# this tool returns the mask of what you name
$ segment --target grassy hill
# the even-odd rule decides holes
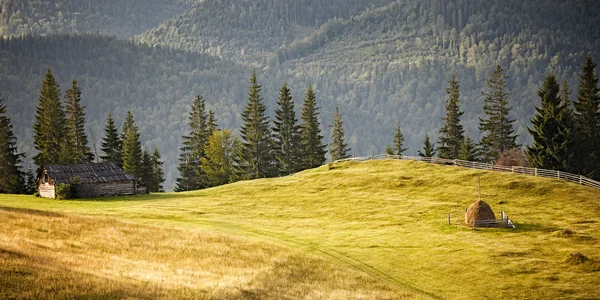
[[[79,295],[158,296],[163,295],[260,298],[399,298],[408,297],[469,299],[476,298],[598,298],[600,279],[600,191],[555,180],[404,161],[373,161],[362,163],[345,163],[318,168],[283,178],[247,181],[196,192],[76,201],[60,201],[9,195],[0,196],[0,212],[3,220],[0,232],[0,271],[9,296],[28,295]],[[477,197],[476,179],[481,176],[482,198],[499,214],[504,209],[516,224],[517,229],[473,229],[463,225],[464,211]],[[567,263],[569,254],[580,252],[592,260],[581,264]],[[447,213],[452,215],[452,225],[447,224]]]

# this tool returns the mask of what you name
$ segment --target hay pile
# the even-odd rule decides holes
[[[483,201],[479,200],[469,206],[465,214],[465,222],[469,225],[473,225],[474,220],[495,220],[496,218],[494,213],[491,207]]]

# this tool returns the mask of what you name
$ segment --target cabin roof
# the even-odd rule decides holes
[[[134,181],[135,177],[127,173],[113,162],[102,162],[100,163],[95,163],[72,165],[47,165],[42,168],[55,183],[55,184],[66,183],[70,183],[72,178],[77,177],[80,179],[80,183],[84,184],[95,183],[102,183],[128,181]]]

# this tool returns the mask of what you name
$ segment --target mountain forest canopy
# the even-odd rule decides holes
[[[171,190],[178,175],[179,156],[184,136],[189,133],[188,119],[191,105],[197,95],[203,95],[207,111],[213,111],[219,126],[236,134],[243,123],[241,115],[248,98],[248,78],[253,71],[257,72],[267,116],[273,121],[281,87],[286,82],[298,117],[307,87],[312,86],[316,95],[324,145],[329,143],[332,128],[327,127],[338,106],[343,117],[346,142],[354,155],[383,154],[401,119],[406,155],[417,155],[427,134],[432,143],[438,141],[445,115],[446,89],[453,73],[460,84],[460,122],[470,143],[480,141],[479,118],[484,117],[482,93],[493,70],[500,64],[506,76],[506,92],[510,94],[510,118],[515,120],[516,144],[531,145],[533,141],[528,131],[536,107],[540,107],[539,91],[548,73],[552,73],[560,84],[566,80],[574,90],[578,90],[581,68],[587,54],[596,62],[600,61],[599,2],[590,0],[573,2],[550,0],[496,0],[484,2],[475,0],[431,1],[405,0],[320,0],[283,1],[267,0],[246,1],[232,0],[97,1],[85,0],[51,1],[0,0],[0,90],[16,137],[18,152],[26,155],[25,167],[37,153],[34,149],[33,121],[42,83],[49,67],[63,91],[69,90],[74,79],[81,94],[81,106],[85,108],[85,128],[90,149],[100,149],[106,118],[112,114],[116,128],[121,128],[127,111],[132,110],[144,149],[158,148],[164,162],[165,189]]]

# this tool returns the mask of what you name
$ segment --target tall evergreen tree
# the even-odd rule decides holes
[[[459,107],[459,84],[454,75],[453,75],[446,92],[448,95],[445,108],[447,113],[445,119],[445,125],[440,129],[439,144],[438,150],[440,158],[452,159],[458,157],[462,143],[464,139],[464,131],[463,127],[460,123],[460,118],[463,114]]]
[[[349,157],[348,153],[350,150],[345,142],[343,123],[342,118],[337,107],[336,106],[336,111],[334,117],[333,129],[332,132],[330,148],[331,161],[334,161],[347,158]]]
[[[586,142],[580,147],[581,153],[578,160],[585,161],[581,171],[585,174],[595,179],[600,179],[600,89],[598,86],[598,76],[596,72],[596,65],[592,60],[591,56],[587,56],[580,75],[579,85],[576,103],[574,101],[575,117],[579,131],[579,139]]]
[[[309,86],[306,93],[301,113],[301,123],[300,128],[301,148],[303,157],[301,169],[306,169],[318,167],[325,163],[326,145],[323,144],[320,126],[318,119],[318,109],[316,105],[316,96],[312,86]]]
[[[207,177],[209,186],[217,186],[237,181],[240,177],[239,163],[242,155],[241,151],[243,146],[241,142],[237,137],[232,135],[230,130],[215,130],[209,138],[209,141],[205,148],[206,156],[202,158],[201,167]]]
[[[71,89],[67,90],[65,93],[66,104],[65,109],[67,119],[66,128],[66,135],[68,139],[68,143],[71,149],[72,156],[67,160],[71,163],[79,164],[92,161],[94,156],[91,152],[88,146],[88,141],[85,132],[85,115],[84,111],[85,107],[81,105],[81,91],[77,85],[77,81],[73,79]]]
[[[514,133],[513,124],[516,120],[508,118],[511,108],[509,105],[509,94],[505,92],[507,77],[503,75],[503,70],[498,64],[487,82],[488,92],[481,92],[485,97],[483,109],[487,117],[486,119],[480,119],[480,124],[479,129],[485,134],[482,138],[481,143],[484,159],[487,161],[495,160],[499,154],[507,150],[518,147],[515,141],[517,136]]]
[[[122,148],[121,152],[123,161],[123,170],[139,179],[142,179],[142,151],[141,144],[139,139],[140,135],[138,131],[138,128],[134,121],[131,111],[128,111],[125,122],[123,125],[122,134]]]
[[[39,153],[33,157],[34,162],[39,166],[50,164],[56,164],[60,163],[63,156],[64,150],[69,148],[67,139],[65,139],[66,133],[66,118],[60,98],[60,92],[59,87],[50,69],[48,69],[44,79],[40,93],[38,106],[36,110],[34,129],[34,142],[35,148]]]
[[[277,161],[279,162],[281,173],[285,175],[291,174],[299,169],[300,126],[296,124],[297,120],[294,108],[294,104],[290,90],[285,82],[279,91],[278,106],[275,112],[275,118],[273,130]]]
[[[163,184],[165,180],[164,176],[163,167],[163,162],[157,147],[155,147],[150,157],[150,162],[152,173],[152,182],[149,188],[149,192],[160,192],[164,191],[163,188]]]
[[[247,178],[263,178],[275,176],[275,168],[274,145],[271,134],[271,129],[269,125],[269,120],[265,113],[266,108],[260,95],[261,87],[258,83],[256,74],[254,71],[251,78],[251,84],[248,96],[248,103],[242,113],[242,118],[244,122],[240,130],[243,141],[243,157]]]
[[[423,152],[419,151],[418,150],[418,155],[422,157],[433,157],[436,155],[435,146],[435,145],[431,143],[430,138],[428,134],[426,134],[423,145]]]
[[[208,131],[207,129],[208,135],[208,136],[212,135],[212,133],[218,129],[217,119],[216,119],[214,111],[210,110],[209,113],[208,122],[207,120],[207,125]]]
[[[23,174],[20,168],[23,155],[18,153],[16,145],[17,141],[13,133],[13,128],[9,117],[6,116],[7,111],[2,98],[0,98],[0,193],[9,193],[14,194],[22,192],[24,188]]]
[[[526,154],[531,164],[536,167],[554,170],[567,170],[569,166],[570,144],[571,142],[570,137],[571,130],[568,123],[567,108],[562,102],[559,95],[560,91],[559,85],[553,75],[549,74],[546,78],[544,83],[538,92],[541,101],[532,120],[532,128],[527,128],[533,139],[533,146],[527,146]]]
[[[36,178],[36,174],[34,170],[29,166],[23,177],[24,186],[23,193],[28,195],[32,195],[37,192]]]
[[[584,163],[578,159],[579,152],[581,154],[581,149],[584,145],[580,138],[579,129],[575,117],[573,109],[573,102],[570,98],[571,90],[569,83],[565,80],[562,85],[561,90],[561,104],[564,108],[564,121],[565,127],[564,135],[568,141],[567,148],[566,167],[565,171],[573,173],[580,173],[583,167]]]
[[[148,192],[152,192],[150,187],[153,183],[152,172],[152,167],[150,158],[150,154],[145,148],[142,152],[142,156],[140,168],[140,175],[139,180],[140,180],[142,184],[148,188]]]
[[[100,156],[102,160],[108,162],[113,162],[122,167],[123,163],[121,152],[122,148],[122,141],[119,135],[118,130],[116,126],[113,118],[111,114],[109,114],[106,121],[105,130],[105,135],[102,141],[101,145],[101,149],[105,154],[104,156]]]
[[[405,139],[401,130],[401,127],[399,122],[398,122],[393,140],[392,145],[387,148],[389,149],[386,149],[386,153],[392,155],[397,155],[401,156],[409,148],[404,148],[404,143]]]
[[[201,189],[206,187],[205,179],[200,167],[200,161],[204,154],[204,149],[207,143],[210,134],[204,100],[199,94],[192,104],[189,118],[190,134],[183,137],[183,146],[181,149],[182,153],[180,157],[180,164],[178,168],[180,175],[177,179],[177,185],[174,191],[185,191]]]

